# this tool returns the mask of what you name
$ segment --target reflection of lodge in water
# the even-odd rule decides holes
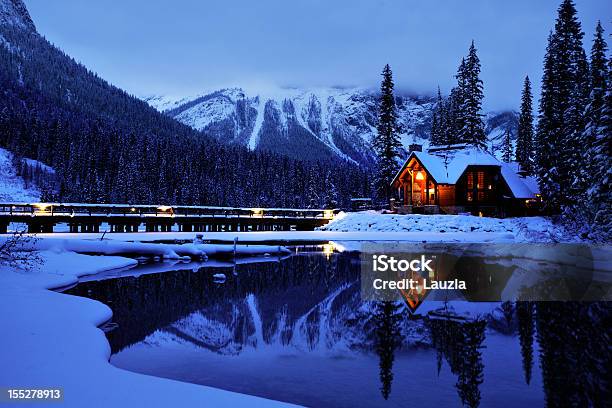
[[[411,291],[402,291],[404,297],[408,296],[419,303],[426,298],[430,300],[457,300],[480,301],[500,301],[502,294],[515,268],[495,263],[486,262],[485,258],[452,253],[448,252],[437,252],[433,254],[428,254],[427,258],[433,258],[434,262],[430,266],[432,271],[421,273],[408,271],[405,277],[418,281],[418,288]],[[427,251],[410,254],[401,254],[407,259],[419,257]],[[431,289],[433,283],[438,281],[438,285],[445,289]],[[458,281],[464,281],[466,289],[459,289]],[[445,287],[444,282],[453,282]]]
[[[421,320],[412,320],[398,301],[391,307],[365,308],[359,294],[360,259],[356,254],[300,254],[280,262],[236,265],[236,276],[221,267],[204,268],[196,272],[185,270],[118,279],[82,283],[69,291],[73,294],[92,297],[109,305],[113,311],[113,322],[119,326],[107,334],[113,353],[140,342],[157,331],[175,336],[200,348],[221,354],[240,353],[242,347],[262,347],[263,343],[253,343],[253,320],[249,315],[249,304],[254,302],[261,321],[261,339],[266,344],[290,344],[300,327],[304,327],[304,343],[313,349],[324,334],[332,343],[322,344],[330,347],[351,328],[369,342],[351,352],[374,352],[379,356],[381,392],[386,399],[392,392],[394,361],[399,350],[410,346],[403,330],[411,326],[424,324],[440,370],[444,361],[456,378],[455,387],[460,400],[467,406],[479,406],[484,377],[483,347],[487,323],[483,320],[454,318],[451,312],[440,310],[430,313]],[[518,317],[518,334],[521,344],[520,351],[525,369],[525,381],[529,383],[535,344],[539,345],[544,391],[551,406],[564,401],[576,401],[578,406],[600,406],[608,391],[604,378],[609,378],[610,362],[609,338],[606,329],[611,309],[605,302],[598,304],[545,302],[525,309],[519,301],[511,313]],[[459,270],[468,283],[468,290],[455,292],[458,299],[478,300],[500,294],[512,269],[485,263],[484,259],[451,254],[437,257],[433,279],[448,279]],[[201,326],[190,332],[180,322],[195,314],[201,314],[208,321],[230,329],[225,337],[214,338],[210,326]],[[215,283],[212,276],[224,272],[228,277],[224,284]],[[322,324],[326,307],[331,316],[326,327]]]

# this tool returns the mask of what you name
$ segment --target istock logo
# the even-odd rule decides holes
[[[434,272],[430,265],[433,261],[433,259],[426,259],[426,255],[421,255],[420,259],[414,259],[410,260],[404,259],[396,259],[395,257],[386,255],[379,255],[373,254],[373,272],[386,272],[390,271],[395,272],[405,272],[409,271],[414,272]]]

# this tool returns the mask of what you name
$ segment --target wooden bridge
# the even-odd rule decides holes
[[[264,231],[307,231],[326,224],[333,218],[338,210],[324,209],[245,208],[225,207],[107,204],[51,203],[0,203],[0,233],[7,233],[9,224],[18,223],[26,224],[28,233],[52,233],[56,224],[67,224],[69,232],[98,232],[106,230],[110,232],[138,232],[143,225],[146,232],[169,232],[175,230],[183,232]],[[102,229],[103,224],[109,225],[107,229]]]

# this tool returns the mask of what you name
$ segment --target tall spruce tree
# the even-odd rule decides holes
[[[378,197],[387,200],[391,197],[390,184],[399,167],[397,161],[401,144],[397,130],[397,117],[394,94],[394,85],[390,66],[386,64],[382,73],[381,93],[379,105],[379,112],[377,130],[377,135],[373,143],[374,148],[378,157],[375,185]]]
[[[438,87],[437,101],[432,116],[432,122],[430,142],[431,145],[439,145],[443,144],[443,135],[444,131],[443,124],[443,115],[444,103],[439,86]]]
[[[606,239],[611,235],[612,219],[611,199],[609,187],[612,162],[610,158],[611,134],[612,129],[606,125],[606,119],[609,123],[609,101],[609,96],[611,85],[609,76],[611,75],[606,55],[607,47],[604,37],[604,30],[598,21],[591,50],[590,61],[591,91],[589,103],[586,111],[585,142],[588,147],[587,162],[584,170],[585,174],[582,180],[586,191],[590,222],[595,233],[594,237]]]
[[[526,75],[522,93],[521,102],[516,149],[516,160],[519,164],[522,171],[529,175],[533,174],[533,139],[534,135],[533,120],[532,95],[530,78]]]
[[[605,87],[605,93],[600,117],[597,124],[593,124],[587,128],[592,130],[590,135],[588,157],[590,164],[590,177],[591,183],[587,190],[588,204],[591,217],[591,227],[593,234],[592,238],[603,241],[609,241],[612,236],[612,192],[610,188],[612,180],[612,57],[606,66],[605,81],[600,82],[600,86]],[[591,106],[597,102],[599,90],[592,93]]]
[[[502,160],[507,163],[509,163],[512,161],[513,155],[511,139],[510,134],[510,130],[506,129],[504,136],[502,150]]]
[[[554,30],[549,37],[544,67],[537,133],[537,173],[543,197],[549,209],[554,212],[564,210],[568,215],[579,194],[574,189],[576,178],[580,176],[576,169],[583,164],[582,142],[585,102],[584,96],[588,90],[588,72],[584,72],[588,66],[582,46],[583,34],[580,23],[576,17],[576,10],[572,0],[564,0],[560,6]]]
[[[480,77],[481,67],[479,58],[473,41],[472,40],[467,57],[462,64],[463,68],[460,77],[461,81],[458,86],[462,89],[462,104],[460,110],[461,121],[459,131],[459,137],[461,141],[475,146],[486,147],[486,138],[481,110],[484,96],[483,89],[483,83]]]
[[[450,130],[452,133],[449,138],[451,140],[451,144],[458,143],[463,143],[467,142],[464,133],[466,120],[465,116],[466,114],[465,110],[466,88],[467,75],[465,58],[463,57],[456,74],[457,85],[451,90],[450,100],[451,116],[452,126]]]

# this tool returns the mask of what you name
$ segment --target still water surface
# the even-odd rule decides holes
[[[158,272],[160,265],[140,267],[131,272],[141,276],[106,276],[80,284],[67,292],[103,301],[111,307],[114,315],[106,333],[112,349],[111,364],[127,370],[310,406],[352,407],[443,406],[545,406],[558,406],[605,398],[607,391],[604,380],[608,374],[609,350],[596,343],[606,331],[605,322],[593,316],[587,305],[554,303],[485,303],[449,302],[452,308],[481,318],[464,320],[431,317],[427,312],[444,306],[442,302],[426,301],[413,316],[402,303],[364,302],[360,295],[360,259],[357,253],[298,252],[284,259],[259,259],[252,263],[238,264],[209,263],[166,266],[167,271]],[[604,353],[604,360],[588,356]]]

